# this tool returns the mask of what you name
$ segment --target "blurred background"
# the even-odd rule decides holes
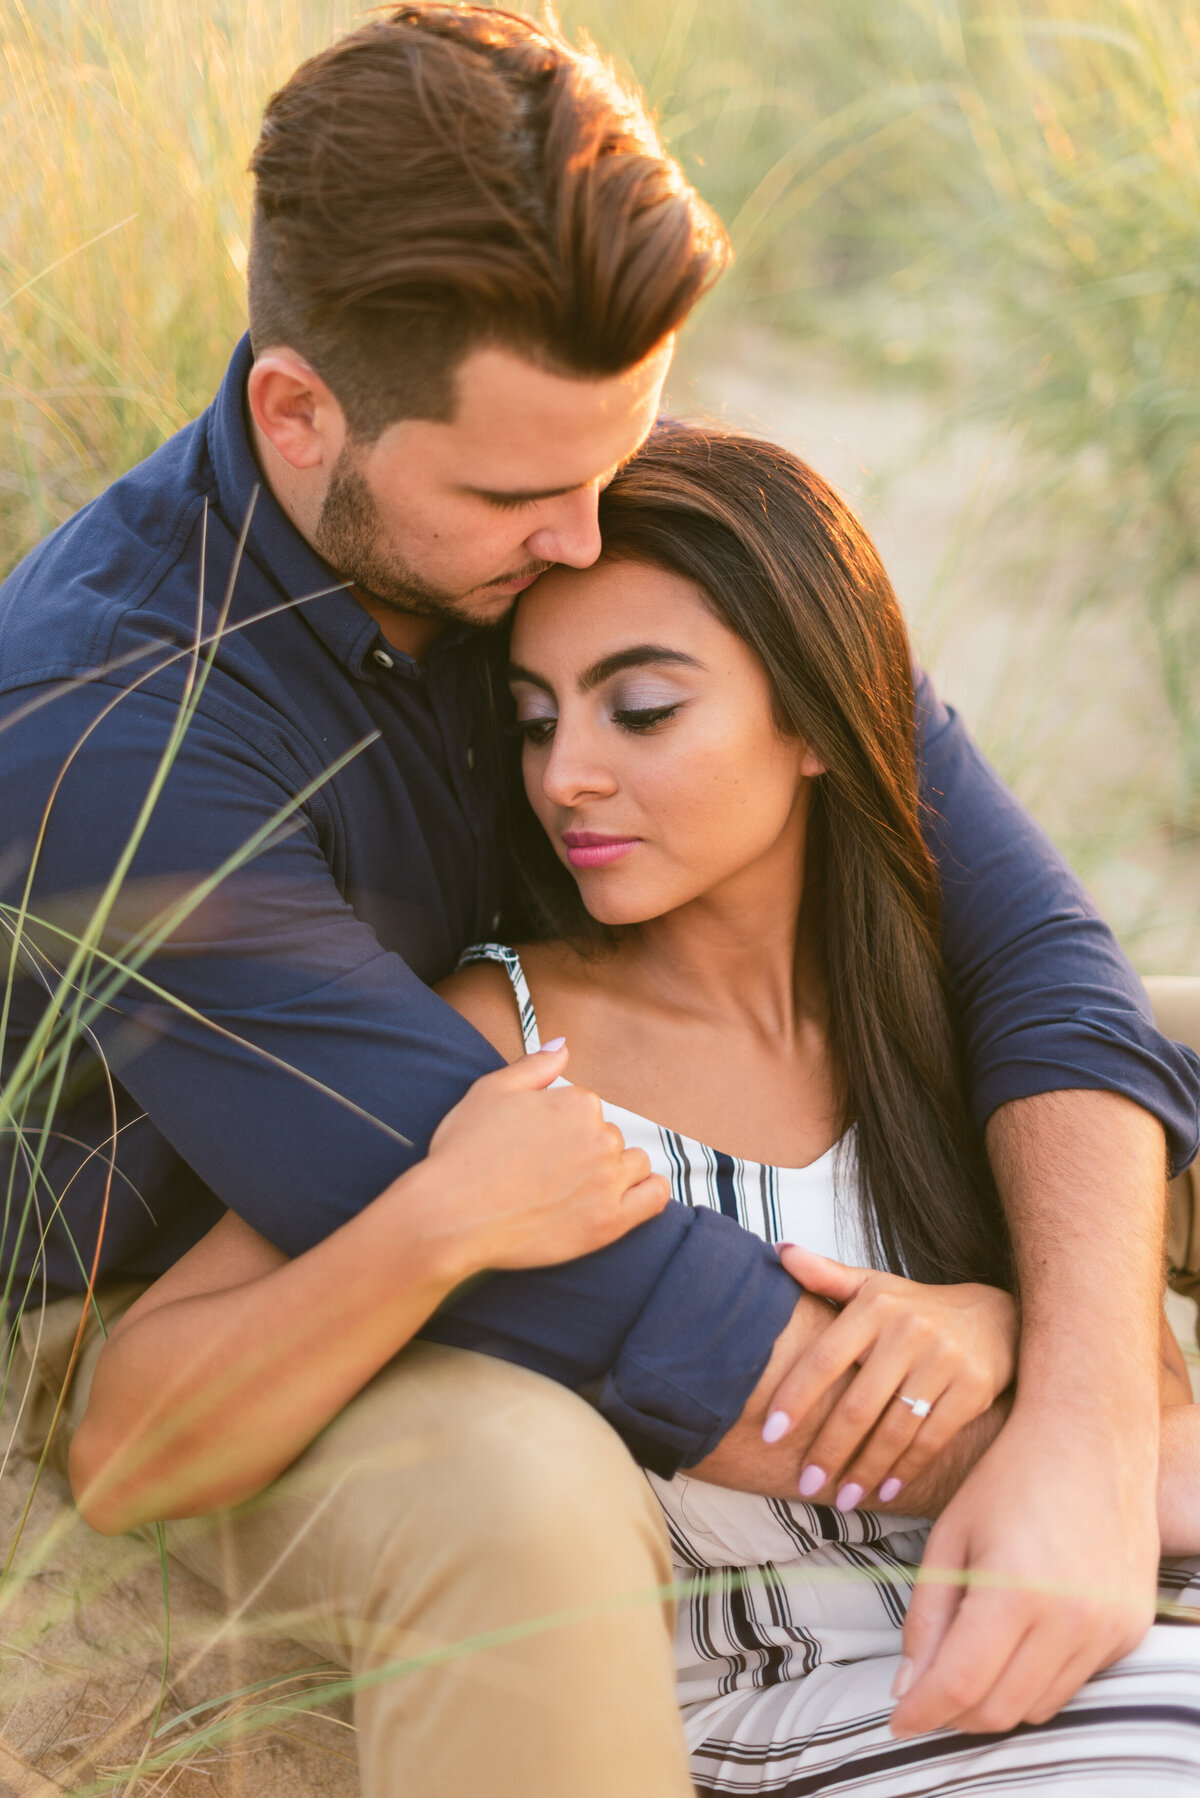
[[[1200,0],[563,0],[563,25],[584,30],[646,87],[668,144],[732,230],[737,264],[686,334],[671,389],[672,408],[751,425],[796,447],[842,488],[877,537],[928,665],[1011,783],[1071,859],[1144,973],[1200,970]],[[208,402],[243,322],[248,158],[265,98],[306,54],[365,13],[332,0],[0,0],[0,564],[3,568]]]

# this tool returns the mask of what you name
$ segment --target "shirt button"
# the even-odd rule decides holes
[[[395,665],[394,658],[386,651],[382,649],[377,649],[372,652],[374,661],[381,667],[388,670],[393,669]]]

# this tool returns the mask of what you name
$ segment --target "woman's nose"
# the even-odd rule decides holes
[[[563,807],[576,806],[588,798],[603,797],[615,791],[617,783],[614,773],[587,738],[589,733],[564,729],[560,718],[548,758],[542,769],[541,782],[544,794],[553,804]]]

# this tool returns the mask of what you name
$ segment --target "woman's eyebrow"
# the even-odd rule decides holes
[[[667,664],[678,665],[704,670],[705,665],[696,658],[682,651],[659,645],[641,644],[611,654],[596,661],[579,678],[580,691],[588,692],[615,674],[630,668]],[[509,663],[508,680],[527,683],[553,695],[554,689],[546,678],[516,663]]]
[[[533,671],[511,661],[507,671],[507,677],[510,682],[517,681],[533,685],[554,697],[554,690],[550,682]]]
[[[602,658],[590,666],[580,679],[581,691],[589,691],[615,674],[630,668],[659,664],[671,664],[703,669],[704,663],[682,651],[655,644],[643,644],[630,647]]]

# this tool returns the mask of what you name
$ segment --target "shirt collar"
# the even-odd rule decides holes
[[[252,447],[244,403],[246,380],[254,358],[248,333],[239,341],[207,418],[208,447],[216,478],[219,508],[235,534],[240,532],[253,500],[253,510],[246,550],[286,597],[301,602],[296,609],[334,658],[354,677],[374,683],[379,675],[371,653],[384,644],[377,625],[287,517],[264,480]],[[388,648],[396,663],[419,673],[418,665],[400,651]],[[438,641],[439,649],[472,633],[454,631]]]

